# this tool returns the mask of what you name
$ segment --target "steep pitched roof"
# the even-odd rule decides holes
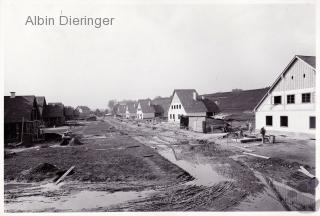
[[[145,113],[155,113],[155,109],[151,104],[151,100],[149,99],[145,99],[143,100],[138,100],[138,104],[140,104],[142,112]],[[150,106],[149,104],[150,102]]]
[[[219,92],[211,94],[207,94],[203,96],[207,98],[214,102],[216,102],[221,112],[228,113],[234,113],[246,111],[252,111],[253,109],[265,94],[268,91],[269,87],[266,88],[256,89],[237,91],[223,92]]]
[[[119,104],[117,111],[118,114],[125,114],[126,110],[126,104]]]
[[[70,106],[66,106],[65,108],[64,106],[64,115],[67,116],[74,116],[74,108]]]
[[[44,106],[46,105],[46,101],[44,96],[36,96],[36,99],[38,107],[40,114],[41,115],[43,115]]]
[[[157,113],[163,113],[164,116],[167,116],[170,105],[171,99],[171,97],[164,97],[162,98],[157,98],[152,100],[152,104],[154,105],[155,111]]]
[[[202,99],[203,102],[206,107],[208,112],[217,113],[221,112],[220,111],[220,110],[216,103],[213,101],[207,98]]]
[[[22,122],[23,117],[25,121],[29,121],[31,120],[32,110],[36,101],[35,96],[15,96],[14,98],[10,98],[10,96],[4,96],[4,123],[11,123]]]
[[[316,57],[314,56],[309,56],[297,55],[295,56],[299,58],[308,64],[315,69],[316,67]]]
[[[64,117],[64,107],[62,103],[48,103],[47,107],[47,111],[46,112],[45,117],[49,118],[58,117]]]
[[[195,89],[175,89],[173,93],[174,96],[175,92],[176,93],[180,100],[182,104],[182,105],[187,113],[192,113],[207,112],[207,108],[206,107],[202,101],[198,99],[198,94]],[[194,92],[196,95],[196,100],[194,100],[193,96]],[[173,96],[170,102],[170,104],[171,104],[173,97]]]
[[[302,60],[304,62],[310,66],[315,70],[316,68],[316,57],[314,56],[309,56],[295,55],[293,58],[286,67],[277,78],[270,88],[269,89],[265,94],[263,97],[257,104],[254,108],[254,111],[256,111],[261,104],[269,94],[275,87],[281,79],[281,77],[285,75],[289,69],[296,61],[298,59]]]
[[[132,102],[128,102],[130,103],[127,103],[127,109],[129,113],[136,113],[136,110],[137,104]]]

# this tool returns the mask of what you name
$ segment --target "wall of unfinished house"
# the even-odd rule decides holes
[[[188,124],[189,130],[190,130],[198,132],[205,132],[204,129],[203,125],[206,120],[206,117],[189,117],[189,126]]]
[[[310,128],[310,118],[315,117],[316,115],[315,108],[316,104],[315,95],[315,81],[316,73],[314,69],[304,62],[302,60],[296,59],[284,75],[280,79],[273,89],[258,108],[256,112],[256,129],[259,129],[264,126],[267,131],[275,131],[301,133],[315,134],[315,128]],[[287,116],[288,126],[281,126],[280,122],[281,116]],[[305,93],[310,93],[310,102],[302,102],[302,96]],[[281,104],[275,104],[275,96],[281,96]],[[288,95],[294,95],[294,103],[288,101]],[[272,125],[267,125],[267,115],[269,119],[272,117]]]

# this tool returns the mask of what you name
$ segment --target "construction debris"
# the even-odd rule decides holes
[[[243,154],[249,155],[257,157],[266,159],[270,159],[270,157],[265,156],[251,153],[243,152]]]
[[[76,167],[74,166],[73,166],[69,168],[70,169],[66,171],[56,182],[56,184],[59,184],[62,180],[63,182],[63,179]]]
[[[313,175],[302,166],[299,167],[301,168],[297,170],[302,173],[311,178],[315,178],[315,176]]]

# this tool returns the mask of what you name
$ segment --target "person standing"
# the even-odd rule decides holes
[[[262,127],[260,131],[260,133],[262,136],[262,143],[266,142],[265,141],[265,137],[266,131],[264,127]]]

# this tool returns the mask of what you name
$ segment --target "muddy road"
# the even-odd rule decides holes
[[[56,142],[43,144],[30,148],[10,150],[16,153],[5,159],[5,208],[6,212],[83,211],[238,211],[263,210],[267,211],[286,210],[286,206],[280,201],[273,189],[267,182],[267,178],[276,175],[272,170],[277,170],[291,163],[285,161],[281,164],[274,163],[272,168],[263,161],[258,161],[242,154],[238,150],[225,145],[219,134],[204,135],[182,130],[167,124],[159,124],[155,125],[111,118],[105,118],[104,120],[88,123],[84,126],[71,129],[80,137],[83,145],[73,146],[61,146]],[[76,166],[75,171],[57,186],[53,182],[58,169],[61,173],[72,166]],[[44,166],[56,170],[53,172],[38,171],[39,165],[45,163],[54,166]],[[296,171],[296,166],[301,164],[296,163],[290,172],[279,177],[283,181]],[[302,176],[300,182],[308,181]],[[270,168],[263,169],[263,165]]]

